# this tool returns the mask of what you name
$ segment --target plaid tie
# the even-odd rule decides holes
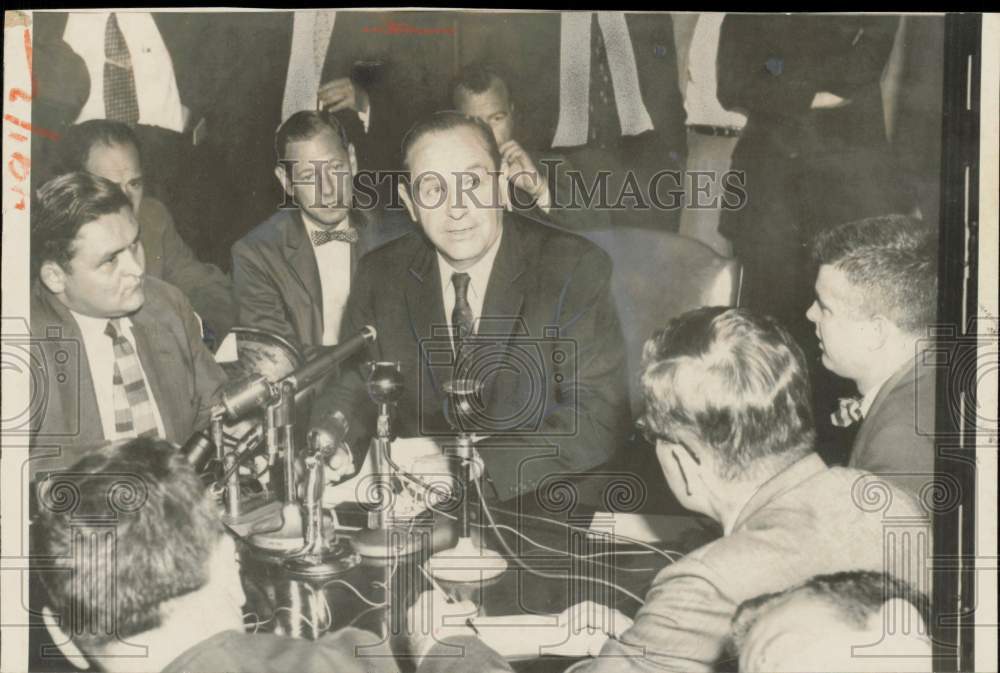
[[[837,427],[846,428],[862,420],[864,416],[861,407],[861,398],[851,397],[847,398],[840,398],[838,402],[838,408],[831,415],[831,423]]]
[[[120,435],[155,436],[159,434],[152,401],[140,365],[138,357],[130,342],[121,333],[120,319],[111,319],[108,323],[104,333],[112,339],[115,360],[113,382],[116,432]]]
[[[131,59],[127,45],[118,24],[116,16],[113,12],[107,21],[105,35],[104,96],[106,118],[132,125],[137,124],[139,119],[139,109]]]
[[[338,241],[353,244],[357,243],[359,239],[359,234],[357,228],[349,227],[345,229],[323,230],[316,230],[310,231],[310,238],[315,246],[320,246],[332,241]]]

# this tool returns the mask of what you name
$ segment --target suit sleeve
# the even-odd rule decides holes
[[[646,597],[646,603],[636,616],[634,623],[618,640],[609,639],[597,657],[573,668],[573,673],[614,673],[711,672],[721,657],[736,607],[718,588],[707,568],[696,561],[685,560],[685,571],[670,568],[661,572],[670,574],[666,580],[657,579]]]
[[[553,474],[578,474],[607,462],[626,435],[628,423],[628,402],[625,384],[625,357],[623,339],[610,290],[611,262],[607,254],[595,247],[590,247],[565,278],[554,307],[552,324],[559,326],[558,339],[568,347],[569,356],[559,365],[553,364],[557,357],[544,357],[546,401],[538,431],[527,435],[494,436],[478,444],[484,462],[502,500],[536,488],[541,480]]]
[[[192,374],[194,378],[197,411],[193,427],[196,429],[204,427],[209,423],[213,406],[218,402],[221,390],[228,378],[202,340],[200,326],[187,299],[178,293],[178,301],[182,303],[178,311],[192,361]]]
[[[921,434],[917,428],[917,416],[911,400],[907,399],[904,403],[896,402],[896,408],[884,410],[888,422],[882,423],[871,432],[860,460],[851,462],[851,466],[880,476],[919,499],[923,487],[934,479],[935,469],[935,447],[933,435]]]
[[[501,656],[476,637],[470,636],[463,636],[456,638],[451,638],[445,643],[435,645],[417,668],[417,673],[464,673],[468,671],[477,671],[483,673],[505,672],[513,670]],[[461,647],[460,654],[455,653],[455,646]]]
[[[354,454],[356,464],[360,463],[367,450],[367,442],[375,425],[375,407],[368,398],[363,365],[370,357],[365,350],[342,364],[335,378],[329,380],[313,402],[310,428],[324,428],[331,432],[335,429],[330,417],[336,411],[343,413],[349,424],[349,431],[346,439]],[[362,260],[356,273],[341,322],[340,339],[357,334],[365,325],[376,325],[373,297],[374,269]]]
[[[193,308],[203,320],[215,330],[217,338],[221,339],[234,325],[236,317],[231,280],[218,267],[200,261],[178,233],[169,212],[163,207],[158,215],[164,222],[162,239],[163,261],[163,279],[179,288],[189,299]]]
[[[830,29],[837,32],[841,47],[830,54],[825,54],[814,63],[816,81],[820,88],[849,99],[857,89],[878,84],[892,49],[899,20],[896,16],[867,16],[863,17],[832,17],[825,19]]]
[[[278,335],[300,348],[300,341],[289,319],[284,302],[262,255],[250,245],[242,240],[232,246],[233,285],[237,308],[237,324],[257,328]]]

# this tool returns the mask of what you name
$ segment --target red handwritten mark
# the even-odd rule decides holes
[[[14,206],[17,210],[26,210],[26,202],[25,188],[30,172],[30,160],[23,152],[14,150],[6,163],[7,169],[14,181],[9,188],[19,197]],[[25,24],[23,35],[27,68],[27,73],[32,93],[26,93],[22,88],[11,88],[8,94],[8,100],[12,102],[23,101],[30,104],[34,90],[34,82],[32,68],[32,51],[30,27]],[[47,131],[48,136],[43,134],[44,129],[32,129],[30,122],[25,122],[11,114],[5,114],[4,119],[30,132],[37,132],[45,137],[52,138],[57,135]],[[10,130],[9,136],[14,142],[25,143],[29,140],[25,134]]]
[[[392,35],[405,34],[433,35],[436,34],[454,34],[455,30],[453,27],[425,28],[417,27],[406,23],[387,20],[385,24],[381,26],[374,26],[364,27],[362,31],[368,33],[394,34]]]
[[[7,121],[13,123],[25,129],[30,133],[35,133],[49,140],[58,141],[60,137],[58,133],[41,127],[34,126],[29,122],[20,119],[8,113],[3,117]],[[11,137],[19,140],[26,139],[24,136],[16,137],[12,131]]]
[[[10,102],[14,102],[19,99],[27,101],[31,101],[34,94],[35,86],[32,63],[33,57],[33,53],[30,29],[26,27],[24,33],[24,43],[28,73],[31,81],[31,93],[26,93],[20,88],[13,88],[10,92],[8,98]]]

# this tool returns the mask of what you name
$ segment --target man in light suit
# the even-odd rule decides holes
[[[304,350],[337,343],[343,311],[351,288],[354,269],[361,255],[404,230],[400,221],[375,217],[375,210],[365,211],[352,208],[357,162],[353,147],[339,122],[324,112],[300,111],[291,116],[276,132],[275,149],[278,161],[273,172],[287,194],[286,205],[233,245],[233,274],[240,324],[272,332]]]
[[[645,343],[641,378],[646,409],[640,424],[654,445],[671,489],[683,506],[718,521],[724,536],[692,552],[658,573],[632,626],[616,639],[608,640],[597,657],[573,671],[713,671],[726,652],[731,620],[739,605],[748,598],[789,588],[815,575],[853,569],[888,572],[923,589],[928,570],[919,560],[930,541],[930,521],[923,519],[916,501],[891,487],[882,507],[862,506],[857,499],[877,478],[861,470],[827,467],[815,452],[809,386],[803,354],[787,332],[772,319],[741,309],[709,307],[683,314]],[[906,517],[915,522],[915,530],[896,546],[885,535],[886,520]]]
[[[42,381],[47,404],[33,424],[33,444],[89,445],[139,435],[155,435],[179,444],[187,440],[194,430],[206,425],[219,389],[226,377],[202,342],[197,320],[183,293],[170,285],[147,275],[137,222],[128,199],[115,183],[81,172],[62,175],[43,186],[32,209],[31,244],[35,280],[31,297],[31,334],[45,355],[46,379]]]
[[[392,429],[401,437],[450,437],[454,432],[444,418],[445,384],[454,378],[473,377],[482,385],[481,406],[470,423],[490,437],[478,443],[479,453],[501,500],[534,490],[549,475],[577,476],[608,461],[628,433],[628,408],[622,335],[610,293],[611,264],[608,255],[588,241],[505,210],[509,185],[493,133],[481,121],[453,112],[441,112],[419,123],[407,136],[403,147],[410,180],[399,188],[400,198],[421,228],[367,255],[360,264],[341,328],[343,337],[371,324],[378,331],[378,360],[400,362],[406,384]],[[363,374],[359,367],[346,369],[313,405],[313,426],[329,425],[333,412],[342,411],[350,424],[349,444],[360,455],[374,431],[374,406],[368,397]]]
[[[819,269],[815,284],[816,298],[806,315],[815,325],[824,365],[835,374],[855,382],[861,400],[843,400],[834,417],[835,424],[846,425],[861,420],[848,465],[875,472],[917,494],[933,479],[935,466],[934,427],[936,370],[921,357],[930,344],[928,330],[936,316],[937,282],[936,232],[918,220],[898,215],[872,218],[848,223],[822,233],[812,245]]]

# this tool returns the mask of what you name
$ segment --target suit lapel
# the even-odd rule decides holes
[[[505,221],[503,234],[488,284],[478,334],[482,336],[495,337],[506,342],[518,327],[524,300],[524,293],[521,281],[527,269],[528,260],[522,249],[522,239],[516,226],[511,223],[511,218],[505,213],[504,217]]]
[[[132,318],[132,332],[136,342],[137,352],[162,420],[167,438],[174,438],[182,442],[189,438],[179,436],[177,420],[183,417],[180,392],[184,390],[182,382],[176,380],[175,374],[181,364],[175,361],[176,353],[166,346],[164,327],[149,323],[149,317],[141,308]]]
[[[915,359],[905,364],[886,381],[878,392],[857,432],[850,459],[851,464],[855,464],[862,455],[868,444],[868,437],[870,433],[870,429],[874,425],[869,421],[876,416],[897,388],[906,383],[909,377],[914,375]]]
[[[307,309],[312,315],[312,340],[317,344],[322,342],[323,321],[322,310],[322,288],[315,256],[312,246],[307,237],[305,226],[300,213],[296,211],[289,216],[284,223],[284,235],[283,252],[289,268],[310,298],[310,305]]]
[[[421,244],[412,259],[408,272],[405,294],[410,326],[414,343],[420,344],[424,339],[447,340],[447,323],[445,318],[442,289],[436,255],[432,246],[421,237]],[[440,366],[432,364],[428,351],[421,346],[418,358],[430,373],[432,384],[436,391],[440,391],[440,387],[447,379],[439,380],[444,376]]]

